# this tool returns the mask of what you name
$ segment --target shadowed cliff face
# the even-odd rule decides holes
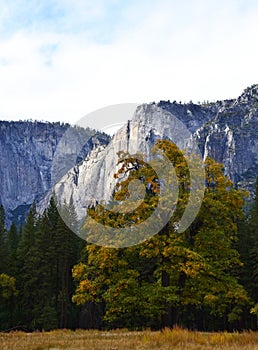
[[[7,223],[13,220],[17,222],[22,222],[27,213],[28,209],[32,202],[42,197],[51,188],[51,169],[53,159],[57,145],[64,133],[70,125],[57,123],[27,122],[11,122],[1,121],[0,126],[0,201],[3,205],[6,211]],[[93,143],[90,136],[96,134],[91,129],[86,130],[80,129],[80,132],[76,132],[76,136],[64,150],[64,157],[69,158],[71,154],[78,154],[78,161],[86,156],[93,147]],[[89,140],[82,150],[79,147],[79,137]],[[63,175],[68,170],[64,168]]]
[[[65,175],[55,187],[55,191],[60,201],[69,201],[72,195],[79,217],[84,214],[88,205],[95,201],[108,200],[112,193],[115,181],[113,176],[118,158],[117,153],[123,151],[133,153],[140,152],[148,155],[149,150],[156,140],[163,138],[170,139],[182,148],[189,146],[194,138],[197,142],[203,157],[209,156],[224,164],[226,173],[238,186],[247,188],[252,191],[258,172],[258,84],[246,89],[239,98],[196,105],[192,103],[184,104],[166,101],[139,106],[131,121],[117,132],[110,143],[109,137],[101,136],[99,142],[95,142],[91,137],[96,132],[81,129],[65,148],[60,166],[60,178]],[[39,209],[43,210],[46,205],[51,194],[51,169],[57,145],[67,129],[68,125],[34,122],[0,122],[0,200],[7,212],[8,221],[22,219],[27,212],[29,206],[35,199],[40,201]],[[187,127],[191,134],[182,136],[182,131],[179,126],[175,125],[173,115]],[[77,156],[77,165],[72,167],[68,164],[72,154]],[[81,143],[82,139],[89,140],[81,149]]]

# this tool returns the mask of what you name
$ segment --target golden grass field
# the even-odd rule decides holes
[[[9,333],[0,333],[0,350],[59,350],[63,349],[76,350],[152,350],[160,349],[169,350],[223,350],[258,350],[258,333],[254,332],[234,333],[207,333],[193,332],[177,328],[171,330],[167,329],[163,331],[155,332],[148,331],[136,332],[130,332],[123,330],[119,330],[107,332],[78,330],[77,331],[61,330],[56,331],[39,333],[40,332],[30,333],[15,332]]]

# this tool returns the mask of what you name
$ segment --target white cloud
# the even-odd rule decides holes
[[[235,1],[231,0],[224,4],[213,1],[189,0],[184,2],[170,1],[131,2],[109,1],[107,6],[105,1],[98,1],[95,7],[89,5],[90,1],[78,1],[74,7],[72,1],[55,1],[56,12],[60,12],[56,27],[53,20],[50,25],[43,28],[39,24],[13,30],[10,34],[0,36],[0,118],[34,118],[74,122],[92,110],[116,103],[157,101],[161,99],[194,100],[214,99],[236,97],[246,86],[258,81],[258,72],[256,68],[258,56],[258,49],[256,44],[258,32],[258,5],[254,2]],[[48,23],[50,19],[42,17],[42,23]],[[104,33],[105,29],[110,29],[110,33]],[[101,40],[101,32],[106,40]],[[112,13],[114,13],[114,21],[112,24]]]

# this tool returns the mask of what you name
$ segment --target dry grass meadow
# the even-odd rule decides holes
[[[20,332],[4,333],[0,333],[0,350],[59,350],[63,349],[76,350],[152,350],[160,349],[169,350],[218,350],[258,350],[258,333],[254,332],[234,333],[205,333],[193,332],[177,328],[171,330],[167,329],[159,332],[144,331],[140,332],[130,332],[123,330],[119,330],[107,332],[76,330],[78,331],[61,330],[49,332],[37,333],[26,333]]]

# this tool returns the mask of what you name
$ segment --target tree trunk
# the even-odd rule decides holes
[[[172,309],[169,303],[167,302],[165,302],[164,309],[165,313],[162,315],[161,324],[162,328],[169,327],[173,326],[172,325]],[[162,274],[162,287],[168,287],[170,284],[170,278],[169,274],[165,271],[163,269]]]

